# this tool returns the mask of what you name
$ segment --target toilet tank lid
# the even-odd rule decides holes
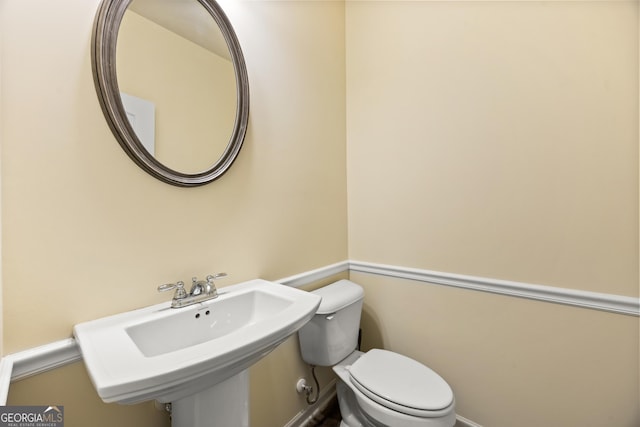
[[[364,295],[362,287],[348,280],[343,279],[313,291],[313,293],[321,296],[322,300],[319,307],[316,312],[318,314],[330,314],[335,312],[362,299]]]

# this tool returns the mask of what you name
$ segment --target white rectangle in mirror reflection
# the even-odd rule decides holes
[[[151,155],[155,155],[155,105],[153,102],[121,92],[121,98],[128,120],[143,146]]]

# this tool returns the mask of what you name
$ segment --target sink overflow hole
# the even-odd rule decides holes
[[[196,319],[199,319],[201,317],[201,313],[196,313],[195,316]],[[208,316],[209,314],[210,316],[210,310],[207,310],[204,314]]]

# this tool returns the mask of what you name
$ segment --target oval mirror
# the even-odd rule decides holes
[[[248,123],[249,107],[248,77],[242,52],[230,22],[215,0],[102,0],[96,16],[92,44],[92,62],[96,91],[109,126],[123,149],[136,164],[151,175],[169,184],[186,187],[206,184],[218,178],[228,170],[241,149]]]

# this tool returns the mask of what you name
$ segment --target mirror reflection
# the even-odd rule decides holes
[[[128,120],[147,152],[168,168],[188,174],[196,174],[211,168],[223,154],[233,134],[237,107],[237,84],[230,53],[222,33],[208,11],[196,0],[133,0],[124,14],[118,32],[116,55],[118,86]]]

